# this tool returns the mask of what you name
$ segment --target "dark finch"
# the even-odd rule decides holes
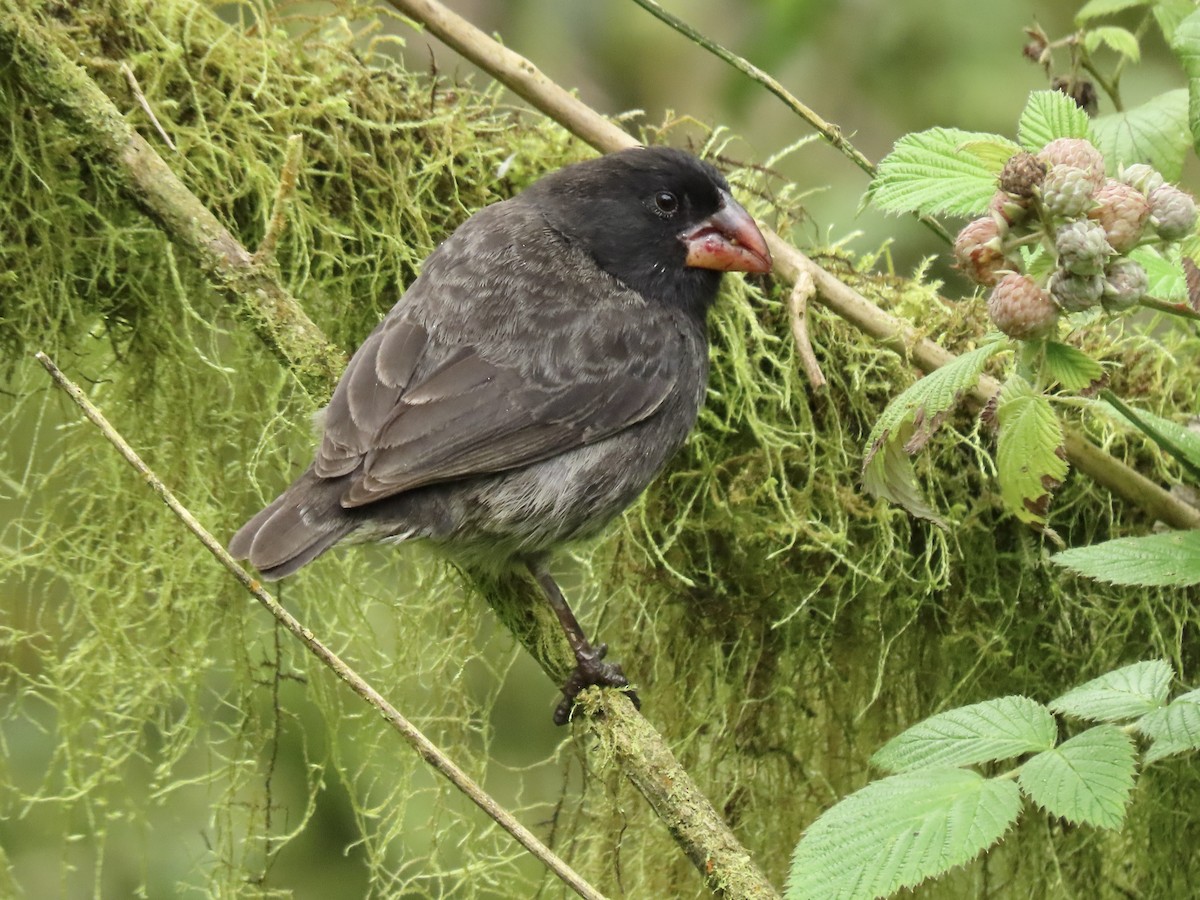
[[[540,180],[518,196],[478,211],[430,256],[413,284],[354,354],[324,413],[324,432],[313,463],[299,479],[237,532],[229,548],[272,580],[292,573],[340,541],[430,539],[467,567],[528,566],[559,616],[578,662],[554,718],[565,723],[578,691],[591,684],[626,687],[619,665],[602,662],[604,645],[590,646],[546,567],[547,555],[558,544],[595,534],[638,496],[691,431],[705,393],[708,365],[706,318],[724,271],[769,272],[772,263],[763,236],[715,168],[679,150],[639,147],[564,168]]]

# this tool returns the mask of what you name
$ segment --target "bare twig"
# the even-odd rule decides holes
[[[638,5],[676,31],[761,85],[780,100],[793,112],[814,128],[827,142],[853,162],[870,177],[875,177],[876,166],[850,142],[839,125],[829,122],[787,90],[777,79],[744,58],[704,35],[684,20],[670,13],[654,0],[632,0]],[[916,218],[944,240],[950,242],[951,236],[937,219],[919,214]]]
[[[802,365],[813,389],[822,390],[828,385],[816,358],[811,343],[808,326],[807,311],[808,300],[815,294],[816,288],[811,276],[803,271],[797,278],[789,297],[789,307],[792,333]]]
[[[170,136],[163,127],[150,106],[132,70],[127,63],[121,62],[120,71],[124,74],[137,101],[149,118],[164,141],[171,150],[178,152],[177,147]]]
[[[539,72],[531,62],[500,44],[434,0],[386,0],[389,4],[423,24],[428,30],[548,116],[602,152],[612,152],[636,144],[632,137]],[[882,344],[903,354],[926,373],[954,360],[954,354],[920,334],[911,324],[884,311],[827,271],[779,235],[763,229],[775,261],[774,275],[793,285],[801,272],[807,272],[816,284],[816,300]],[[1158,519],[1178,528],[1200,528],[1200,512],[1094,445],[1078,431],[1067,428],[1067,450],[1071,463],[1080,471]],[[971,395],[977,401],[985,404],[995,389],[995,380],[985,378]]]
[[[34,355],[62,390],[77,404],[85,415],[202,544],[267,611],[320,661],[364,700],[433,767],[573,890],[588,900],[605,900],[603,896],[500,805],[367,682],[263,589],[259,581],[243,569],[178,499],[107,420],[101,412],[46,354],[40,352]]]

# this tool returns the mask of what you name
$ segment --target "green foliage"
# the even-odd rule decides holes
[[[1148,764],[1172,755],[1200,749],[1200,689],[1180,695],[1165,706],[1147,713],[1134,723],[1138,732],[1151,740],[1152,744],[1145,754],[1144,761]]]
[[[1092,140],[1091,121],[1085,112],[1059,91],[1036,91],[1031,93],[1018,120],[1018,137],[1021,148],[1034,153],[1056,138],[1075,138]]]
[[[1189,691],[1164,706],[1174,672],[1163,660],[1150,660],[1112,671],[1063,695],[1045,706],[1023,696],[1005,697],[939,713],[905,730],[871,758],[876,767],[899,773],[867,785],[832,807],[809,826],[794,851],[788,886],[788,900],[812,897],[871,898],[888,895],[950,871],[999,841],[1020,816],[1022,794],[1051,816],[1076,824],[1118,831],[1124,826],[1137,772],[1137,748],[1131,731],[1151,739],[1144,762],[1200,748],[1200,691]],[[1058,727],[1050,711],[1101,723],[1058,743]],[[988,777],[964,767],[1016,758],[1033,754],[1008,773]]]
[[[1070,345],[1048,340],[1043,347],[1043,371],[1047,377],[1061,386],[1064,390],[1074,392],[1086,391],[1098,386],[1104,379],[1105,373],[1102,365],[1086,353]]]
[[[964,147],[993,143],[1000,139],[994,135],[943,128],[935,128],[927,131],[907,135],[899,140],[892,151],[880,162],[871,189],[871,199],[874,205],[887,212],[914,212],[933,215],[939,214],[966,215],[983,211],[995,191],[995,178],[1004,162],[993,155],[982,156],[964,151]]]
[[[1054,699],[1048,706],[1055,712],[1087,721],[1112,722],[1136,718],[1161,707],[1165,702],[1174,673],[1169,665],[1160,659],[1130,665],[1100,676]]]
[[[922,497],[909,457],[926,445],[934,433],[959,402],[963,393],[976,384],[988,360],[1004,348],[1004,340],[993,336],[975,349],[962,354],[944,366],[916,382],[895,398],[874,425],[868,437],[862,475],[864,487],[873,494],[901,505],[914,515],[937,521],[937,517]]]
[[[910,769],[970,765],[996,761],[1052,748],[1057,740],[1057,728],[1054,718],[1044,706],[1021,696],[1010,696],[982,702],[935,715],[910,728],[890,741],[871,758],[872,765],[885,771],[902,772]]]
[[[840,900],[887,895],[965,863],[1001,838],[1016,820],[1020,811],[1020,794],[1014,782],[989,779],[961,768],[929,768],[884,778],[845,799],[814,823],[796,849],[788,879],[787,900]]]
[[[997,408],[998,436],[996,458],[1001,494],[1007,508],[1022,521],[1035,524],[1044,524],[1051,494],[1066,478],[1068,467],[1065,456],[1062,426],[1047,397],[1036,391],[1021,376],[1013,374],[1008,380],[1001,391]]]
[[[1052,562],[1085,577],[1112,584],[1185,587],[1200,584],[1200,531],[1182,531],[1115,539],[1092,546],[1071,548],[1051,556]]]
[[[1106,725],[1088,729],[1056,747],[1033,756],[1020,767],[1019,784],[1025,795],[1051,815],[1063,818],[1070,822],[1117,830],[1122,824],[1135,777],[1135,747],[1131,738],[1116,726]]]
[[[1118,164],[1146,163],[1152,165],[1169,181],[1178,181],[1182,174],[1184,161],[1193,144],[1188,131],[1188,94],[1183,88],[1162,94],[1136,107],[1095,118],[1092,123],[1095,144],[1104,156],[1113,174]]]

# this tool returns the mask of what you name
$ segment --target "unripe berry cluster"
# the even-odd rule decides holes
[[[1052,141],[1035,154],[1021,151],[1009,159],[999,176],[999,187],[989,207],[989,214],[967,224],[958,235],[954,249],[959,268],[976,283],[992,287],[987,307],[994,325],[1012,337],[1025,340],[1040,339],[1052,334],[1061,314],[1084,311],[1099,305],[1113,313],[1135,306],[1147,290],[1148,280],[1144,268],[1125,254],[1142,244],[1172,242],[1191,234],[1197,223],[1197,206],[1192,196],[1169,184],[1150,165],[1138,164],[1121,169],[1115,179],[1106,177],[1103,155],[1087,140],[1064,138]],[[1055,259],[1047,274],[1036,279],[1024,273],[1018,248],[1040,242]]]

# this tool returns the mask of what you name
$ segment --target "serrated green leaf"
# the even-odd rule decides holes
[[[1076,25],[1082,25],[1091,19],[1113,14],[1129,8],[1146,5],[1151,0],[1089,0],[1076,14],[1075,19]]]
[[[1193,5],[1192,12],[1178,23],[1171,41],[1171,48],[1184,71],[1191,78],[1200,78],[1200,10],[1195,10]]]
[[[1059,713],[1090,721],[1113,722],[1138,718],[1164,705],[1174,673],[1170,665],[1162,660],[1150,660],[1133,664],[1104,674],[1060,696],[1049,703],[1049,708]]]
[[[1138,731],[1151,740],[1152,744],[1143,757],[1146,764],[1172,755],[1200,749],[1200,689],[1180,695],[1165,707],[1152,711],[1134,723]]]
[[[986,140],[973,140],[962,143],[958,148],[960,152],[968,153],[975,157],[989,169],[998,173],[1012,156],[1022,149],[1018,144],[1006,138],[996,135],[990,135]]]
[[[1188,89],[1181,88],[1166,92],[1135,108],[1098,117],[1092,120],[1093,142],[1103,155],[1110,175],[1116,172],[1118,166],[1144,162],[1152,165],[1169,181],[1179,181],[1184,159],[1193,142],[1189,128],[1189,110]]]
[[[916,212],[927,214],[975,215],[984,213],[997,188],[996,178],[1000,167],[961,150],[963,146],[975,142],[1004,140],[996,135],[939,128],[902,136],[891,152],[880,162],[870,190],[871,200],[879,209],[889,212]]]
[[[1020,117],[1018,127],[1018,141],[1025,149],[1035,152],[1051,141],[1058,138],[1078,138],[1091,139],[1090,120],[1086,113],[1064,94],[1057,91],[1046,90],[1032,92]]]
[[[868,436],[864,457],[862,476],[864,488],[871,494],[902,506],[914,516],[940,522],[935,513],[922,498],[908,454],[914,453],[929,440],[948,412],[956,406],[962,394],[977,382],[988,359],[1006,346],[1004,338],[993,338],[974,350],[965,353],[914,383],[889,403]]]
[[[1111,725],[1100,725],[1077,735],[1056,748],[1038,754],[1022,764],[1019,776],[1020,786],[1031,800],[1051,814],[1075,823],[1084,823],[1114,830],[1120,829],[1134,781],[1136,748],[1131,738],[1120,729]]]
[[[1068,391],[1082,391],[1100,384],[1104,380],[1105,373],[1102,365],[1090,356],[1077,348],[1057,342],[1050,341],[1045,344],[1044,366],[1046,374]]]
[[[1023,522],[1044,525],[1052,493],[1065,479],[1068,471],[1062,426],[1047,397],[1034,391],[1031,385],[1018,375],[1012,375],[1002,388],[996,413],[999,431],[996,460],[1002,498],[1007,508]]]
[[[950,710],[933,716],[913,726],[891,740],[872,757],[871,763],[886,771],[897,772],[946,766],[963,766],[1011,758],[1026,753],[1053,748],[1057,737],[1057,727],[1053,716],[1044,706],[1026,697],[1013,695]]]
[[[1135,586],[1159,586],[1182,587],[1200,584],[1200,531],[1190,530],[1110,540],[1091,546],[1070,549],[1051,556],[1049,561],[1085,577],[1112,584]]]
[[[1094,53],[1102,44],[1134,63],[1140,60],[1140,49],[1137,38],[1127,29],[1115,26],[1103,26],[1089,30],[1085,36],[1085,47],[1089,53]]]
[[[794,851],[786,893],[787,900],[856,900],[888,895],[968,862],[1002,837],[1020,815],[1020,791],[1012,781],[987,779],[967,769],[948,768],[898,774],[871,784],[832,807],[809,827]]]
[[[1187,300],[1187,290],[1186,279],[1178,253],[1172,253],[1171,257],[1165,256],[1156,248],[1144,246],[1135,249],[1128,254],[1130,258],[1139,263],[1147,273],[1148,283],[1146,294],[1167,301],[1178,302]]]

